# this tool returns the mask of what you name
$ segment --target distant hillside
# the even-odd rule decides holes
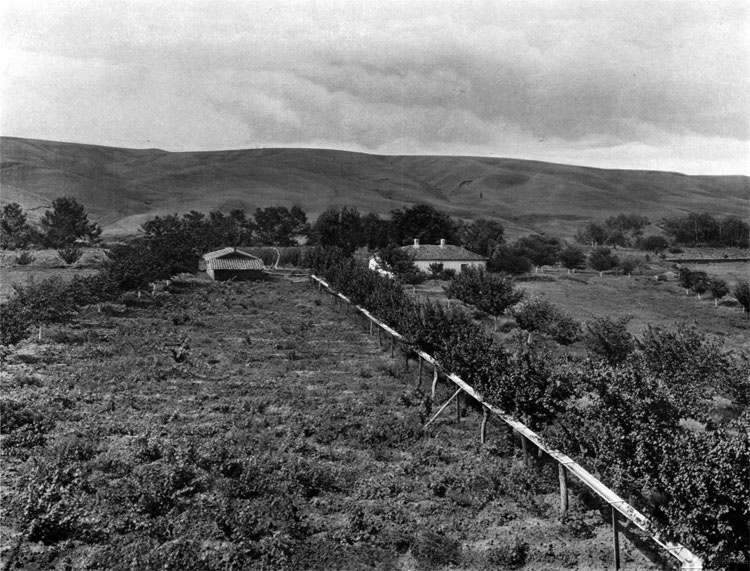
[[[332,150],[302,149],[259,149],[199,152],[168,152],[156,149],[139,150],[4,137],[0,139],[1,203],[18,202],[37,216],[55,197],[67,195],[77,198],[110,235],[134,233],[143,221],[154,215],[177,212],[242,209],[251,212],[257,207],[299,204],[312,219],[329,206],[356,206],[360,211],[383,213],[417,203],[427,203],[461,218],[489,217],[504,222],[510,235],[542,230],[558,236],[570,236],[587,220],[600,219],[620,212],[637,213],[655,220],[689,211],[747,217],[750,212],[750,177],[741,176],[689,176],[671,172],[609,170],[512,159],[439,156],[382,156]]]

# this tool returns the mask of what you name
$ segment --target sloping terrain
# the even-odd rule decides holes
[[[558,236],[569,236],[586,220],[602,218],[621,212],[638,213],[653,220],[690,211],[747,216],[750,212],[750,178],[743,176],[689,176],[671,172],[608,170],[513,159],[439,156],[385,156],[321,149],[260,149],[196,152],[168,152],[156,149],[127,149],[6,137],[0,139],[2,202],[16,201],[37,215],[56,197],[69,194],[83,203],[109,234],[134,232],[144,220],[154,215],[186,211],[242,208],[250,212],[257,207],[298,204],[313,218],[328,207],[350,205],[366,212],[387,213],[394,209],[423,202],[462,218],[491,217],[505,223],[510,234],[542,230]]]

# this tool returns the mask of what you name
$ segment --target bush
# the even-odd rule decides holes
[[[488,262],[488,270],[494,272],[502,272],[514,275],[529,273],[532,269],[533,265],[531,260],[516,249],[511,247],[499,247],[496,251],[492,258]]]
[[[10,345],[15,344],[24,339],[28,334],[32,324],[31,320],[28,313],[23,306],[14,301],[0,305],[0,345]]]
[[[668,241],[662,236],[650,236],[639,241],[639,247],[643,250],[653,252],[658,254],[664,250],[668,247]]]
[[[35,257],[29,252],[24,250],[16,257],[15,262],[18,265],[29,265],[35,261]]]
[[[461,551],[459,542],[440,533],[428,530],[421,533],[415,538],[412,548],[412,554],[416,560],[419,568],[431,570],[453,564],[459,564],[461,557]]]
[[[735,287],[733,292],[732,292],[739,302],[744,312],[750,311],[750,285],[748,282],[740,281]]]
[[[607,247],[597,247],[589,256],[589,264],[595,271],[606,271],[615,268],[619,265],[619,260],[616,255],[612,254],[611,250]]]
[[[513,315],[520,328],[530,332],[536,331],[550,335],[558,342],[565,345],[575,342],[580,336],[580,324],[569,315],[559,309],[550,302],[543,300],[532,300],[513,309]]]
[[[570,245],[561,250],[558,256],[559,260],[563,266],[568,269],[580,269],[585,267],[586,257],[584,252],[581,248]]]
[[[620,268],[624,274],[632,274],[640,265],[640,260],[633,256],[629,256],[620,261]]]
[[[83,250],[77,246],[71,245],[61,249],[57,251],[59,256],[66,264],[70,265],[74,263],[80,259],[83,253]]]
[[[477,270],[471,268],[467,268],[451,280],[446,290],[447,298],[456,298],[479,309],[493,316],[501,315],[509,307],[519,302],[523,298],[524,292],[516,289],[514,280],[510,277],[502,277],[494,276],[481,269]]]
[[[633,337],[627,330],[627,325],[631,318],[627,317],[612,319],[605,317],[600,317],[586,324],[586,330],[583,336],[584,343],[591,352],[603,358],[610,364],[617,364],[625,361],[635,348],[635,343]]]
[[[488,565],[492,568],[503,568],[514,569],[519,568],[525,565],[529,551],[529,544],[518,537],[516,537],[510,542],[497,547],[493,547],[487,550],[486,556]]]

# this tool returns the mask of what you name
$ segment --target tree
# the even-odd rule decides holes
[[[33,228],[28,224],[26,214],[18,203],[11,203],[4,206],[0,214],[0,247],[11,250],[25,248],[33,240],[34,234]]]
[[[530,272],[532,268],[532,261],[524,255],[525,251],[512,246],[506,246],[504,245],[497,248],[488,263],[488,270],[494,272],[501,272],[515,275],[524,274]]]
[[[323,247],[338,247],[348,256],[352,255],[355,250],[366,244],[360,214],[356,208],[345,207],[341,209],[331,207],[320,215],[313,226],[312,233],[315,241]]]
[[[747,312],[750,311],[750,284],[746,281],[740,281],[734,289],[733,292],[734,295],[743,308],[743,312]]]
[[[369,213],[361,217],[363,237],[366,245],[370,250],[374,250],[387,247],[390,243],[392,230],[390,221],[380,218],[380,216],[374,213]]]
[[[559,252],[558,258],[564,267],[570,270],[585,268],[586,257],[584,251],[580,248],[572,245],[568,245]]]
[[[639,247],[644,250],[653,252],[658,254],[659,253],[666,249],[669,245],[668,241],[663,236],[653,235],[645,238],[639,241]]]
[[[518,239],[514,245],[514,249],[518,254],[531,260],[534,265],[538,267],[545,265],[553,265],[557,262],[559,253],[561,249],[561,245],[559,239],[539,234],[535,234]]]
[[[413,263],[413,255],[399,247],[394,246],[390,246],[380,250],[377,254],[377,256],[384,266],[385,270],[393,273],[401,282],[409,284],[417,284],[423,282],[427,276]]]
[[[591,352],[601,357],[611,365],[616,365],[625,361],[635,348],[635,342],[633,337],[627,330],[627,324],[631,319],[630,315],[614,319],[607,317],[600,317],[586,324],[586,330],[583,336],[584,343]]]
[[[438,244],[442,238],[449,242],[456,242],[457,237],[457,225],[448,214],[439,211],[433,207],[425,204],[420,204],[409,208],[394,210],[392,214],[391,224],[394,242],[399,245],[404,245],[416,239],[425,244]]]
[[[612,269],[618,266],[619,260],[616,255],[612,254],[611,250],[606,247],[597,247],[589,256],[589,265],[594,269],[601,272]]]
[[[583,244],[595,246],[598,245],[602,245],[606,242],[608,234],[607,229],[601,224],[593,222],[588,223],[584,229],[578,231],[575,237],[576,241]]]
[[[464,247],[471,251],[487,257],[491,257],[497,247],[503,244],[504,240],[504,229],[502,225],[496,221],[484,219],[478,219],[462,228],[460,239]]]
[[[276,206],[268,207],[263,209],[257,208],[254,214],[257,236],[259,242],[264,245],[291,246],[296,243],[295,237],[307,235],[309,231],[309,226],[305,212],[295,204],[290,211],[287,207]]]
[[[713,297],[715,302],[715,306],[718,306],[719,300],[725,296],[729,293],[729,288],[726,282],[719,278],[711,278],[709,284],[709,288]]]
[[[47,210],[41,219],[40,224],[46,245],[55,248],[64,248],[81,240],[91,242],[97,241],[101,233],[101,228],[96,222],[90,222],[84,206],[72,197],[62,197],[52,201],[52,210]]]
[[[492,275],[481,269],[467,268],[451,280],[445,291],[448,298],[456,298],[484,312],[496,317],[504,313],[506,309],[521,301],[524,295],[524,291],[516,289],[514,280],[510,277]]]

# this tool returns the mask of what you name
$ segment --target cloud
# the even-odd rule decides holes
[[[172,149],[269,145],[342,147],[376,152],[397,148],[410,153],[475,151],[479,154],[507,155],[522,152],[549,160],[617,160],[613,150],[623,153],[621,164],[656,153],[668,163],[691,171],[696,166],[747,172],[750,131],[750,50],[747,42],[748,8],[741,2],[494,2],[376,2],[314,1],[266,2],[133,1],[106,5],[91,1],[53,4],[27,0],[5,6],[1,28],[8,56],[3,69],[2,131],[19,135],[140,146],[155,144]],[[706,164],[697,153],[708,153],[719,160]]]

